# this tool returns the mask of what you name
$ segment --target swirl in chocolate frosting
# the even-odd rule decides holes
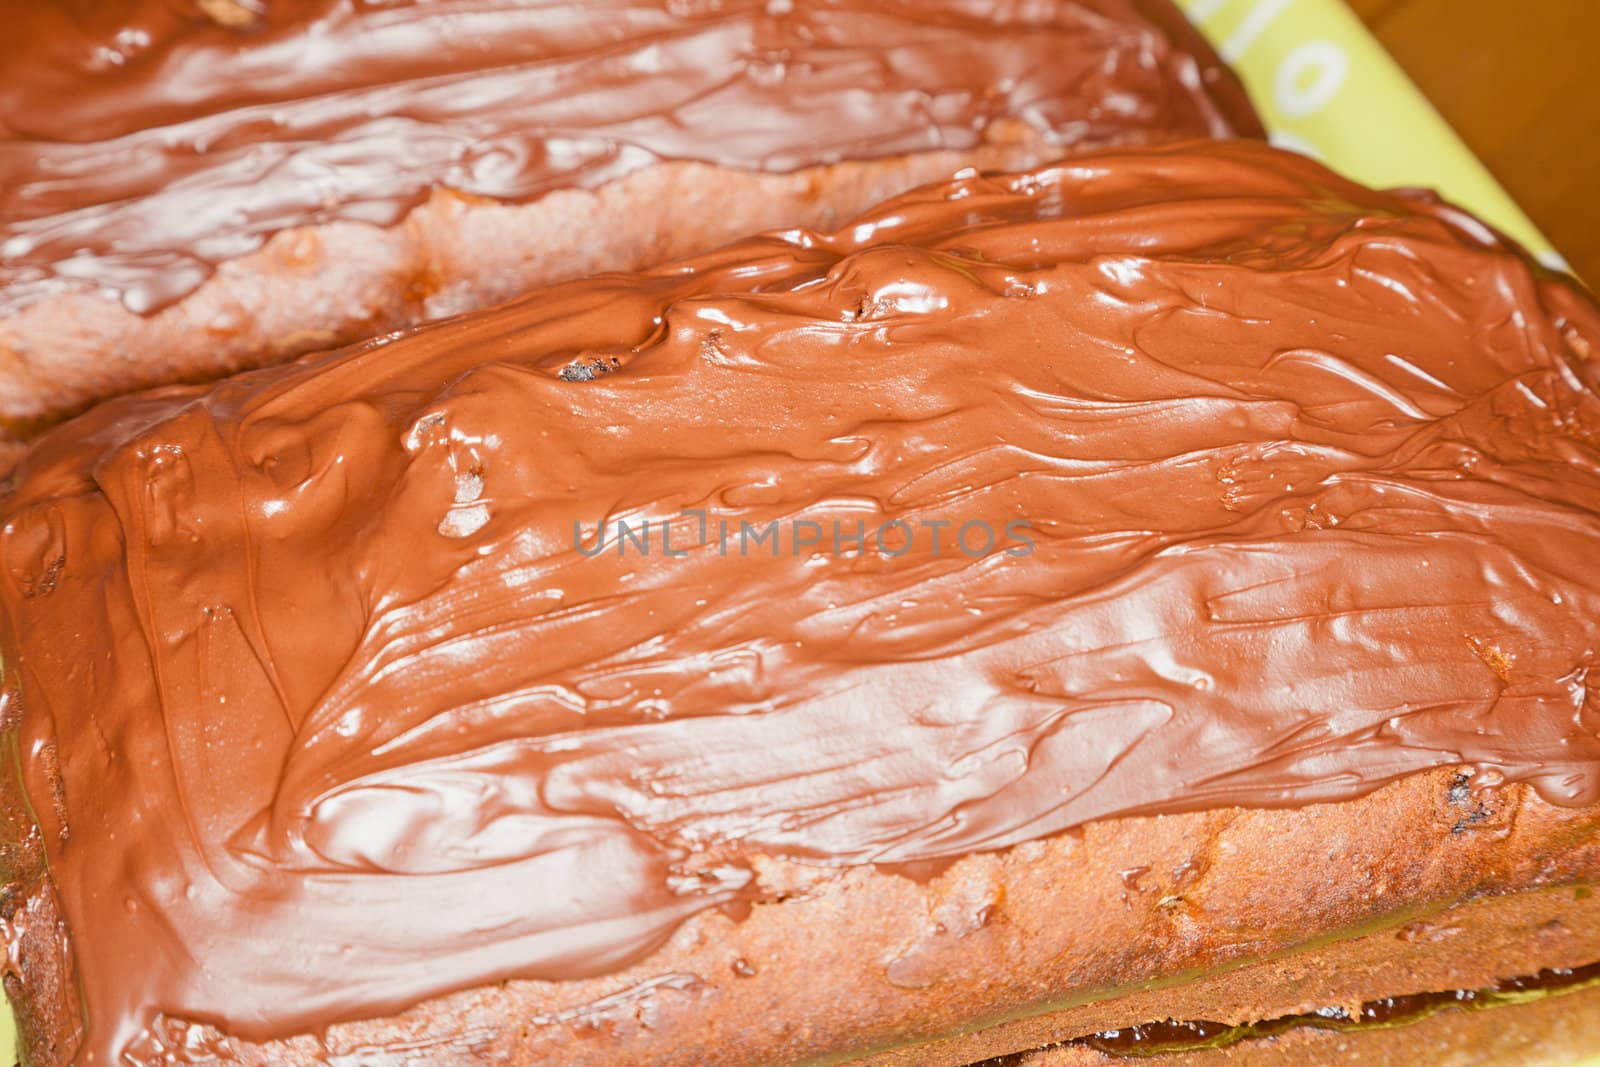
[[[843,864],[932,860],[1007,846],[1115,815],[1347,799],[1425,767],[1476,763],[1570,805],[1599,800],[1600,478],[1600,311],[1466,217],[1431,201],[1362,190],[1302,158],[1241,142],[1097,156],[1016,176],[965,179],[898,198],[838,233],[779,233],[649,273],[569,283],[497,310],[228,380],[114,400],[42,439],[1,504],[6,684],[26,698],[20,764],[75,944],[93,1063],[108,1063],[160,1012],[252,1038],[291,1035],[505,977],[593,975],[646,956],[689,914],[748,893],[754,856]],[[572,525],[670,519],[687,508],[730,522],[1029,522],[1031,553],[748,551],[675,543],[684,556],[575,548]]]
[[[977,144],[995,119],[1021,120],[1063,146],[1260,132],[1241,90],[1166,0],[716,0],[448,0],[274,0],[267,2],[0,0],[9,42],[0,67],[0,309],[21,307],[65,287],[91,285],[114,291],[136,312],[154,311],[193,290],[219,262],[254,251],[273,231],[329,218],[391,224],[438,186],[496,199],[529,199],[556,188],[597,185],[660,159],[693,160],[745,169],[774,170]]]

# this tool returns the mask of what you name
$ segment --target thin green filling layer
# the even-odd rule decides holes
[[[1444,1010],[1481,1010],[1534,1001],[1575,992],[1600,985],[1600,962],[1577,968],[1546,969],[1532,975],[1504,979],[1486,987],[1391,997],[1365,1002],[1354,1016],[1342,1006],[1244,1024],[1229,1024],[1204,1020],[1165,1020],[1091,1034],[1049,1047],[1085,1046],[1116,1056],[1133,1058],[1171,1053],[1223,1048],[1248,1039],[1270,1037],[1301,1027],[1348,1031],[1392,1028],[1412,1024]],[[987,1060],[973,1067],[1017,1067],[1028,1053],[1019,1053]]]

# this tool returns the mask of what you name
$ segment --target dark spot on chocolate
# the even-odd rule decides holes
[[[1463,773],[1458,773],[1452,778],[1448,791],[1448,799],[1451,804],[1458,805],[1465,805],[1471,800],[1470,784],[1471,780],[1469,776]]]
[[[701,339],[699,347],[700,357],[707,360],[726,359],[727,355],[723,331],[719,328],[713,328]]]
[[[24,700],[20,688],[8,688],[0,691],[0,731],[13,731],[19,728],[22,722],[24,713]]]
[[[589,382],[620,367],[620,361],[614,357],[608,360],[598,359],[582,361],[567,365],[560,370],[559,376],[562,380],[570,382]]]
[[[26,592],[25,597],[30,598],[47,595],[54,591],[65,564],[64,558],[58,557],[48,563],[39,579],[36,587]]]

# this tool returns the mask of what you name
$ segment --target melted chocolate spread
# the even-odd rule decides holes
[[[329,218],[392,224],[438,185],[485,197],[520,201],[560,187],[594,186],[659,160],[695,160],[737,168],[783,171],[844,160],[974,146],[998,118],[1024,122],[1063,147],[1261,132],[1240,88],[1166,0],[582,0],[0,0],[8,40],[0,64],[0,313],[85,284],[116,292],[132,311],[152,312],[194,290],[221,261],[251,252],[275,231]]]
[[[1263,144],[1236,142],[1107,154],[1014,176],[964,179],[897,198],[839,233],[780,232],[653,272],[568,283],[495,310],[203,387],[176,387],[110,402],[42,438],[0,502],[0,611],[10,700],[22,699],[20,765],[76,947],[92,1063],[108,1063],[158,1014],[212,1022],[250,1039],[291,1035],[503,978],[592,976],[644,958],[689,915],[751,893],[751,857],[767,854],[833,865],[933,862],[1127,814],[1341,801],[1427,767],[1476,764],[1567,806],[1600,801],[1600,367],[1600,310],[1463,215],[1426,199],[1374,193]],[[793,546],[800,520],[831,530],[907,523],[910,542]],[[969,522],[1023,532],[978,555],[955,550],[952,535]],[[718,548],[721,524],[781,524],[775,545]],[[616,545],[612,530],[673,521],[671,550]]]

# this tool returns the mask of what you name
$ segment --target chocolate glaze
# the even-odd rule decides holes
[[[107,403],[40,440],[0,504],[6,684],[22,699],[21,768],[75,941],[94,1063],[106,1063],[160,1012],[255,1038],[289,1035],[502,978],[591,976],[645,957],[689,914],[754,893],[749,862],[760,853],[825,864],[919,863],[1012,845],[1112,815],[1340,801],[1422,768],[1463,764],[1571,806],[1599,800],[1600,546],[1600,310],[1460,213],[1426,200],[1371,192],[1261,144],[1235,142],[1103,155],[1015,176],[964,179],[896,199],[837,234],[777,233],[654,272],[569,283],[506,307],[205,387],[176,387]],[[1024,523],[1033,550],[968,556],[919,533],[906,552],[700,548],[679,520],[673,552],[590,551],[596,522],[668,520],[701,508],[710,522]]]
[[[498,199],[526,199],[560,187],[596,185],[663,158],[772,170],[975,144],[998,118],[1023,121],[1065,147],[1261,131],[1240,89],[1165,0],[584,0],[249,0],[0,0],[9,40],[0,67],[0,313],[69,287],[89,285],[115,291],[132,311],[153,311],[193,290],[219,262],[253,251],[275,230],[332,218],[391,224],[437,185]]]

